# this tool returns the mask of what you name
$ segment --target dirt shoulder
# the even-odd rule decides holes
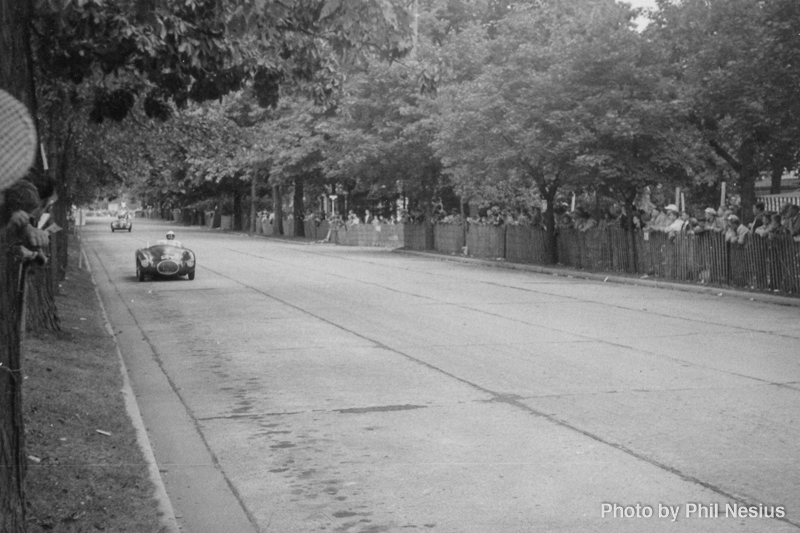
[[[126,411],[120,362],[113,339],[107,331],[90,272],[78,269],[79,243],[73,239],[70,243],[70,267],[57,299],[62,331],[29,333],[24,345],[24,365],[25,379],[23,393],[28,468],[26,480],[28,527],[31,533],[48,531],[69,532],[75,531],[152,532],[164,531],[160,518],[153,484],[148,476],[148,466],[137,442],[136,431]]]

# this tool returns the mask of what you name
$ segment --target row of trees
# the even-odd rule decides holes
[[[636,198],[647,186],[689,190],[689,199],[710,206],[722,181],[740,195],[745,218],[755,200],[755,182],[770,174],[774,193],[779,191],[781,175],[797,167],[800,101],[797,97],[800,44],[793,28],[800,20],[800,6],[791,0],[706,0],[660,1],[656,10],[644,13],[610,0],[500,2],[492,0],[420,0],[416,4],[414,51],[387,64],[367,55],[338,55],[329,98],[308,98],[307,87],[282,83],[273,99],[265,102],[257,84],[179,113],[169,122],[147,121],[145,106],[133,107],[133,119],[115,126],[120,143],[104,134],[100,158],[147,202],[189,205],[226,195],[245,196],[256,182],[256,196],[266,193],[277,199],[293,188],[295,215],[303,216],[303,198],[341,189],[374,203],[408,196],[425,211],[433,198],[451,190],[464,201],[477,198],[510,205],[521,200],[551,206],[574,192],[588,192],[609,198],[630,210]],[[130,131],[136,131],[142,146],[131,152]]]

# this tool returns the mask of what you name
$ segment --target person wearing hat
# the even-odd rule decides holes
[[[37,133],[32,119],[25,105],[7,92],[0,89],[0,230],[14,232],[9,235],[9,242],[16,243],[15,250],[19,257],[26,259],[43,254],[49,245],[49,232],[38,228],[31,224],[31,220],[37,218],[45,206],[45,201],[53,192],[52,183],[45,183],[49,180],[33,170],[37,147]]]
[[[709,207],[704,210],[704,220],[700,222],[694,230],[695,234],[710,232],[722,233],[725,229],[724,222],[718,217],[715,209]]]
[[[746,242],[747,236],[750,232],[746,225],[742,224],[738,216],[733,214],[728,216],[728,229],[725,234],[725,240],[730,243],[743,245]]]
[[[171,230],[167,232],[165,240],[158,240],[158,244],[170,245],[175,247],[182,248],[182,243],[176,239],[175,233]]]
[[[26,107],[6,91],[0,90],[0,133],[0,192],[7,189],[26,175],[34,163],[37,146],[37,136],[33,121]]]
[[[689,218],[687,213],[680,213],[676,205],[674,204],[669,204],[665,209],[668,215],[670,223],[665,230],[671,240],[675,238],[680,233],[686,232],[691,229],[688,220]]]

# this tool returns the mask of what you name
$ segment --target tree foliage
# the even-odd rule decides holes
[[[755,2],[744,0],[686,0],[678,5],[662,1],[647,34],[668,52],[672,75],[685,87],[690,107],[689,119],[704,136],[706,141],[730,166],[738,176],[745,216],[749,216],[749,208],[755,200],[754,183],[761,173],[776,168],[780,172],[798,167],[797,141],[800,125],[800,102],[797,97],[797,82],[800,77],[800,44],[796,29],[800,23],[800,6],[790,0],[771,0]]]
[[[546,206],[552,206],[562,188],[594,187],[609,192],[620,190],[627,197],[646,184],[686,178],[689,170],[685,157],[688,147],[679,122],[682,108],[678,92],[661,73],[655,50],[636,32],[632,23],[635,12],[612,1],[595,0],[578,3],[554,2],[546,5],[518,7],[512,15],[498,24],[495,38],[487,42],[486,62],[477,78],[445,87],[442,91],[440,127],[435,146],[448,171],[463,190],[485,195],[487,184],[496,188],[535,189]],[[547,225],[552,241],[554,234],[553,208],[548,209]]]
[[[357,53],[366,50],[393,58],[402,56],[410,47],[408,13],[388,0],[369,0],[361,2],[344,2],[340,0],[188,0],[184,2],[161,0],[133,0],[114,2],[103,0],[39,0],[35,22],[38,64],[44,78],[69,80],[76,85],[88,80],[97,84],[91,118],[98,122],[104,119],[122,120],[132,108],[136,96],[143,96],[148,117],[166,118],[170,113],[170,102],[183,109],[188,101],[201,102],[217,99],[242,87],[247,80],[253,81],[264,105],[274,105],[281,84],[293,82],[305,86],[319,100],[331,98],[338,84],[337,57],[344,53]]]

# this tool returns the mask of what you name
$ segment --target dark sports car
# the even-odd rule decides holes
[[[136,274],[139,281],[145,281],[146,276],[178,277],[186,275],[190,281],[195,279],[195,255],[191,250],[172,244],[164,244],[160,243],[147,248],[137,249],[136,254]]]
[[[111,222],[111,228],[112,232],[119,230],[126,230],[130,232],[132,228],[132,222],[128,216],[120,215],[117,219]]]

